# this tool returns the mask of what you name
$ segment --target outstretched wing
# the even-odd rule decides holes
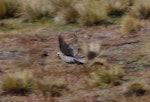
[[[74,39],[69,45],[70,48],[73,49],[73,55],[76,56],[78,52],[78,40],[77,35],[74,34],[73,37],[74,35]]]
[[[73,57],[74,56],[74,52],[72,48],[67,44],[66,43],[61,35],[59,35],[58,38],[59,43],[59,47],[61,51],[64,55],[71,56]]]

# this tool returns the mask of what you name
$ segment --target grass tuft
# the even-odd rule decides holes
[[[0,0],[0,19],[5,18],[7,18],[16,16],[16,12],[17,12],[19,8],[18,8],[20,4],[19,3],[17,0]]]
[[[90,26],[95,24],[99,24],[103,23],[106,18],[107,18],[106,13],[104,7],[104,6],[101,1],[102,0],[93,0],[92,2],[89,0],[82,0],[76,4],[76,8],[79,13],[79,16],[78,23],[82,25]]]
[[[140,30],[141,26],[142,26],[141,22],[138,18],[128,15],[127,15],[123,17],[121,29],[121,33],[124,34],[128,34],[133,33],[139,30]]]
[[[76,23],[77,21],[78,15],[79,17],[78,13],[75,8],[70,6],[70,7],[63,8],[63,9],[58,12],[56,17],[54,17],[58,19],[58,21],[56,20],[58,22],[59,21],[60,22],[64,22],[65,24],[70,23]]]
[[[124,14],[126,14],[124,13],[128,10],[129,4],[130,3],[129,0],[104,0],[105,9],[106,9],[108,16],[113,16],[117,17],[118,16],[122,16]]]
[[[52,12],[51,8],[50,4],[51,5],[49,1],[47,0],[26,0],[26,2],[22,1],[23,2],[21,8],[20,6],[20,11],[19,15],[21,15],[25,20],[30,21],[36,21],[40,19],[46,18],[50,18],[49,19],[53,16],[51,16],[51,12]]]
[[[38,90],[44,94],[44,95],[49,94],[53,97],[57,97],[62,96],[64,92],[68,91],[67,84],[62,80],[51,80],[51,79],[47,77],[41,80],[38,80],[37,83],[37,90]]]
[[[136,1],[131,11],[131,12],[133,16],[137,16],[139,19],[149,19],[150,17],[150,4],[149,0],[145,0],[141,1],[142,0],[136,0]]]
[[[130,95],[131,94],[135,94],[136,96],[140,96],[145,94],[146,92],[147,90],[148,92],[148,86],[145,82],[141,81],[143,82],[136,82],[131,84],[128,88],[128,94]]]
[[[33,77],[32,73],[25,71],[24,72],[18,73],[7,75],[3,81],[2,82],[1,86],[2,90],[7,91],[12,93],[23,94],[23,95],[27,93],[32,91],[33,87],[33,82],[32,84],[33,78]]]
[[[120,80],[124,75],[124,70],[121,68],[117,66],[116,66],[113,68],[108,69],[104,67],[102,68],[101,66],[102,69],[97,70],[99,71],[93,72],[92,71],[91,76],[93,80],[93,83],[90,85],[94,86],[98,86],[101,87],[109,85],[120,85],[121,83],[120,84]]]

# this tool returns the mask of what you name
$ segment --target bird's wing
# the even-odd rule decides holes
[[[69,45],[70,48],[73,49],[73,55],[76,56],[78,52],[78,39],[76,35],[74,33],[74,39]]]
[[[59,35],[58,38],[59,43],[59,47],[61,51],[64,55],[70,56],[74,56],[74,52],[72,48],[67,44],[66,43],[61,35]]]

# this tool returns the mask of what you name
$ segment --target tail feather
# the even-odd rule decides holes
[[[74,60],[78,62],[83,64],[86,63],[86,59],[83,57],[75,57]]]

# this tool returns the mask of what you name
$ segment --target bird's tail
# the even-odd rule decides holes
[[[86,63],[86,59],[83,57],[74,57],[74,60],[82,64]]]

